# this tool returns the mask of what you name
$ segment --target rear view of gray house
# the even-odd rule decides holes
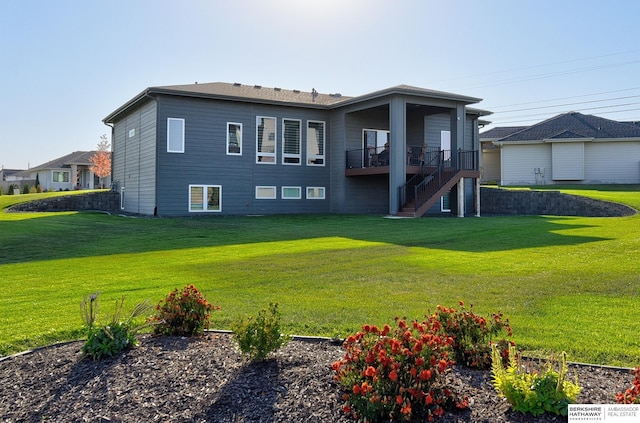
[[[231,215],[305,213],[366,213],[414,217],[430,214],[452,213],[458,216],[479,213],[479,148],[478,119],[489,112],[467,107],[481,99],[402,85],[355,97],[319,93],[314,89],[309,92],[225,83],[208,83],[148,88],[107,116],[103,121],[112,128],[113,162],[113,184],[120,193],[121,209],[126,212],[145,215],[178,216],[213,214]]]

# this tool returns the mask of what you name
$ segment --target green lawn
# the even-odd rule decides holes
[[[570,360],[604,364],[634,366],[640,364],[640,305],[640,216],[620,218],[520,217],[388,219],[379,216],[339,215],[181,218],[168,219],[128,218],[96,213],[48,213],[22,214],[0,213],[0,356],[58,340],[82,337],[79,304],[83,296],[99,290],[103,316],[111,311],[117,298],[125,294],[130,307],[145,298],[155,303],[173,289],[193,282],[221,311],[213,313],[214,327],[227,330],[232,320],[278,301],[288,333],[345,337],[365,323],[383,324],[398,316],[420,318],[439,304],[454,306],[462,299],[481,314],[502,310],[512,323],[516,343],[531,354],[567,350]],[[640,186],[607,186],[594,189],[560,187],[572,192],[622,202],[640,209]],[[0,196],[0,208],[40,195]]]

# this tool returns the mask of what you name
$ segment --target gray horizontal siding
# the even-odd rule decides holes
[[[266,106],[226,102],[163,97],[159,99],[158,137],[158,215],[188,215],[188,188],[190,184],[222,185],[222,214],[329,213],[330,167],[306,166],[306,126],[308,120],[325,121],[325,156],[327,161],[331,154],[329,113],[325,111],[275,106]],[[277,164],[256,164],[256,116],[277,117]],[[298,119],[302,120],[302,165],[282,165],[282,118]],[[168,117],[185,119],[185,153],[166,153],[166,121]],[[243,124],[242,143],[242,156],[226,155],[226,131],[228,121]],[[278,196],[276,200],[255,200],[255,189],[256,185],[277,186]],[[302,200],[284,200],[280,198],[281,186],[298,186],[302,188]],[[303,197],[307,186],[323,186],[326,190],[326,200],[308,200]]]
[[[127,115],[125,119],[114,123],[113,136],[113,178],[114,184],[118,189],[125,188],[125,211],[130,213],[153,214],[155,203],[155,174],[156,152],[155,142],[156,136],[156,122],[155,117],[156,109],[154,101],[149,101]],[[129,136],[130,131],[134,131],[133,136]]]
[[[140,135],[139,140],[140,162],[140,172],[139,181],[140,185],[139,192],[139,213],[146,214],[153,214],[156,202],[156,155],[157,151],[156,142],[156,108],[154,102],[148,102],[142,109],[140,113]]]
[[[424,119],[425,140],[429,148],[440,148],[441,136],[441,131],[451,131],[451,119],[450,114],[440,113],[442,114],[427,115]]]

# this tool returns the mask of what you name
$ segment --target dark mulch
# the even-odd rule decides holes
[[[228,334],[209,333],[200,338],[158,337],[142,336],[140,346],[113,358],[97,362],[83,359],[79,351],[82,344],[78,342],[53,346],[0,361],[0,422],[6,422],[323,422],[350,422],[342,413],[341,391],[334,381],[330,365],[344,355],[341,346],[328,342],[292,341],[267,362],[253,363],[245,362]],[[505,401],[498,396],[491,385],[490,372],[458,368],[448,376],[457,389],[471,397],[469,410],[446,414],[438,422],[556,422],[566,420],[554,415],[530,416],[511,411]],[[633,377],[629,371],[587,366],[572,366],[577,372],[583,390],[579,398],[580,403],[613,403],[615,393],[630,387]]]

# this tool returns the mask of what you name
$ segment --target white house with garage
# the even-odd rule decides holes
[[[523,127],[496,127],[480,134],[482,164],[481,177],[482,182],[495,182],[501,185],[595,184],[640,184],[640,122],[621,122],[575,112],[561,114],[531,126]]]

